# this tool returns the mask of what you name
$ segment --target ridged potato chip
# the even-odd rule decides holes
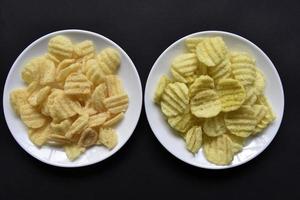
[[[124,118],[124,113],[122,112],[116,115],[112,115],[108,117],[111,117],[106,120],[108,121],[105,121],[102,125],[102,127],[109,127],[114,125],[120,121]]]
[[[99,84],[105,80],[105,76],[107,75],[102,69],[99,65],[97,61],[94,59],[89,59],[84,65],[84,72],[87,77],[95,86]]]
[[[262,95],[264,93],[265,87],[265,78],[262,71],[256,67],[256,78],[254,82],[254,87],[256,90],[256,94],[258,95]]]
[[[94,115],[98,113],[98,111],[93,104],[92,99],[90,98],[83,103],[85,104],[83,109],[89,116]]]
[[[92,102],[96,110],[98,110],[100,112],[105,111],[106,109],[103,103],[103,100],[108,97],[107,91],[107,87],[105,83],[102,83],[98,85],[95,89],[93,93],[91,98],[92,100]]]
[[[109,75],[105,77],[105,82],[107,87],[107,91],[108,97],[110,97],[112,96],[124,94],[124,91],[121,80],[119,78],[117,75]]]
[[[60,68],[60,69],[57,74],[56,79],[58,82],[65,81],[66,78],[71,74],[80,70],[81,69],[81,65],[78,63],[75,63],[71,64],[69,66],[63,67],[63,65],[61,65],[61,69],[59,64],[58,68]]]
[[[41,127],[47,122],[47,118],[40,113],[36,108],[27,103],[28,104],[21,105],[20,110],[20,115],[22,120],[27,127],[36,129]]]
[[[90,59],[94,58],[95,54],[95,50],[94,43],[90,40],[85,40],[75,45],[74,46],[74,51],[77,57],[81,58]]]
[[[174,82],[176,83],[172,83],[168,84],[163,93],[161,99],[161,109],[165,116],[170,117],[185,113],[188,111],[189,97],[188,92],[188,88],[184,83]]]
[[[88,127],[89,118],[88,114],[83,114],[85,115],[80,116],[73,122],[71,126],[67,132],[65,136],[70,139],[71,139],[75,136],[73,135],[80,135],[82,131]]]
[[[10,94],[10,101],[12,106],[16,113],[17,114],[19,115],[20,113],[20,107],[23,105],[27,104],[28,93],[26,89],[24,88],[21,88],[13,90]]]
[[[37,57],[32,59],[24,66],[24,67],[21,72],[21,76],[23,81],[28,84],[29,84],[34,81],[39,81],[40,77],[40,69],[39,69],[42,64],[43,60],[44,62],[44,57]]]
[[[225,125],[224,118],[223,114],[220,114],[215,117],[206,119],[205,120],[203,126],[203,130],[206,135],[212,137],[220,136],[221,135],[226,133],[227,131],[227,129]]]
[[[171,81],[166,75],[162,75],[164,76],[160,76],[162,77],[160,78],[155,91],[154,98],[154,102],[156,103],[160,103],[161,97],[163,93],[166,86],[170,83],[171,83]]]
[[[203,145],[203,151],[205,156],[208,161],[217,165],[226,165],[230,164],[233,159],[234,154],[233,151],[232,147],[232,143],[228,136],[226,135],[219,135],[221,136],[213,137],[205,137],[205,141]]]
[[[44,87],[40,89],[38,89],[31,94],[28,98],[28,103],[33,106],[37,106],[42,104],[45,99],[47,98],[51,91],[51,87],[47,86]]]
[[[48,137],[51,133],[51,130],[49,124],[46,124],[42,127],[33,129],[31,128],[30,127],[28,132],[29,138],[32,142],[34,144],[39,147],[43,145],[47,142]]]
[[[103,99],[103,103],[105,107],[110,113],[115,114],[121,113],[126,111],[128,107],[128,101],[129,103],[128,96],[129,95],[122,93],[124,94],[116,95]]]
[[[39,71],[40,77],[39,83],[42,85],[46,85],[51,84],[54,82],[55,82],[56,74],[56,69],[55,64],[50,60],[46,59],[45,58],[39,67]]]
[[[227,134],[225,135],[228,136],[231,142],[232,150],[233,153],[235,154],[241,151],[243,148],[245,142],[245,138],[236,136],[237,135]]]
[[[252,109],[254,110],[257,122],[257,124],[253,133],[254,134],[256,134],[260,132],[265,128],[267,127],[267,126],[271,121],[268,114],[268,110],[266,106],[262,105],[255,104],[257,105],[253,105]]]
[[[53,62],[55,66],[59,66],[57,65],[61,62],[60,61],[59,59],[55,57],[56,56],[50,53],[46,53],[44,56],[45,58]]]
[[[214,89],[215,87],[213,79],[207,75],[201,75],[193,82],[194,83],[190,85],[189,89],[189,93],[190,97],[192,97],[196,95],[198,93],[205,90],[210,89]]]
[[[92,84],[86,77],[86,76],[81,73],[72,73],[66,78],[64,86],[64,92],[69,95],[86,95],[91,93],[91,90]]]
[[[222,108],[221,103],[221,102],[218,97],[217,93],[213,90],[211,89],[207,89],[209,90],[205,90],[198,93],[191,99],[190,103],[191,107],[191,111],[196,117],[203,118],[208,118],[213,117],[219,114]]]
[[[249,87],[245,88],[246,92],[246,97],[244,103],[243,101],[243,105],[251,105],[255,104],[255,103],[257,100],[257,92],[256,88],[255,88],[251,86],[252,87]]]
[[[199,43],[203,41],[203,38],[201,37],[193,37],[189,38],[186,38],[185,41],[185,45],[187,49],[189,52],[193,52],[193,54],[196,50],[196,47]]]
[[[115,130],[110,128],[100,128],[98,139],[98,144],[102,144],[108,148],[110,149],[114,148],[117,144],[118,140],[118,138],[117,134]]]
[[[240,82],[234,79],[223,79],[219,81],[217,85],[217,91],[220,101],[221,101],[222,109],[223,112],[227,112],[237,110],[243,103],[246,97],[245,89],[244,88],[240,83]]]
[[[64,145],[71,144],[71,141],[63,135],[57,134],[49,134],[47,140],[47,144],[54,145]]]
[[[246,53],[241,52],[237,53],[235,52],[230,55],[230,59],[231,63],[232,73],[235,78],[236,79],[240,81],[243,86],[248,86],[253,84],[256,78],[256,72],[255,61]]]
[[[196,124],[196,120],[194,116],[190,113],[185,113],[187,114],[184,114],[173,117],[168,118],[168,122],[171,127],[182,134],[185,134],[190,128]]]
[[[109,47],[104,49],[97,55],[97,59],[99,64],[103,71],[107,74],[115,74],[118,69],[120,65],[121,59],[121,57],[119,53],[116,49],[112,48]]]
[[[259,95],[257,98],[257,104],[266,106],[267,110],[268,110],[268,114],[271,121],[274,121],[276,117],[275,113],[274,113],[270,104],[265,95]]]
[[[57,123],[55,122],[51,122],[50,125],[51,128],[53,133],[56,134],[61,135],[65,135],[67,131],[68,131],[72,124],[72,121],[70,119],[66,119],[62,121]]]
[[[198,152],[202,144],[202,130],[200,126],[193,126],[193,127],[189,129],[185,136],[186,147],[190,152],[194,153],[194,154]]]
[[[59,35],[50,39],[50,40],[48,44],[48,52],[54,55],[60,60],[62,60],[68,58],[72,58],[73,54],[73,50],[74,50],[72,42],[69,38],[61,35]]]
[[[41,109],[41,113],[46,116],[50,116],[50,114],[49,107],[54,104],[54,98],[57,96],[64,94],[63,90],[57,89],[51,89],[51,91],[49,95],[42,104]]]
[[[171,67],[171,72],[175,80],[178,81],[185,83],[189,83],[193,82],[196,77],[196,75],[198,68],[198,60],[196,54],[192,53],[186,53],[178,56],[173,60]]]
[[[102,125],[106,120],[107,119],[110,117],[110,114],[106,112],[102,113],[99,113],[95,115],[90,116],[88,124],[88,127],[96,127]]]
[[[212,37],[210,38],[204,38],[202,42],[198,43],[196,47],[196,53],[199,61],[209,67],[213,67],[219,64],[224,59],[227,54],[227,48],[222,38],[220,37]]]
[[[255,113],[251,107],[249,106],[243,106],[238,109],[238,110],[226,113],[225,114],[224,118],[226,127],[230,132],[232,134],[241,137],[247,137],[251,135],[254,131],[255,128],[257,124]]]
[[[76,144],[70,144],[72,145],[68,145],[64,146],[64,149],[68,158],[68,159],[72,161],[77,159],[80,155],[84,153],[86,149],[85,148],[80,146]]]
[[[230,59],[225,58],[224,60],[214,67],[208,67],[207,70],[209,76],[213,78],[213,80],[217,83],[222,79],[232,78],[231,77],[231,64],[229,60]]]
[[[78,142],[79,145],[85,147],[89,147],[97,143],[98,137],[98,133],[94,130],[92,128],[89,128],[85,129],[82,133]]]

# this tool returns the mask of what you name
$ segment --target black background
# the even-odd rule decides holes
[[[213,171],[192,167],[178,160],[167,152],[155,138],[147,122],[143,109],[138,126],[128,143],[112,157],[100,163],[87,167],[75,169],[66,169],[49,166],[36,160],[23,151],[14,140],[7,127],[2,113],[1,118],[0,151],[0,199],[91,199],[132,198],[149,199],[166,197],[175,199],[260,199],[264,198],[275,199],[300,199],[300,156],[299,108],[299,93],[300,58],[299,19],[300,7],[298,1],[199,1],[170,1],[100,1],[22,1],[0,0],[0,53],[1,87],[3,88],[6,76],[15,59],[25,47],[38,38],[53,31],[72,28],[90,30],[108,37],[123,47],[135,64],[140,75],[143,87],[152,65],[158,56],[171,44],[178,39],[190,33],[207,30],[222,30],[232,32],[243,36],[257,44],[273,61],[281,77],[285,92],[285,112],[282,124],[277,136],[268,148],[259,156],[250,162],[237,168],[220,171]]]

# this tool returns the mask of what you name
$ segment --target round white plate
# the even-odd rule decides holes
[[[109,157],[118,151],[126,142],[132,134],[138,122],[142,105],[142,89],[140,79],[137,71],[132,61],[123,49],[111,40],[99,34],[87,31],[79,30],[63,30],[61,31],[54,32],[40,38],[27,47],[18,57],[10,70],[5,83],[3,98],[3,104],[4,112],[7,124],[14,138],[24,150],[34,157],[45,163],[56,166],[65,167],[77,167],[89,165],[99,162]],[[25,85],[21,79],[21,70],[25,63],[32,58],[43,54],[47,52],[47,44],[50,38],[59,34],[61,34],[71,38],[74,43],[88,39],[93,41],[96,47],[97,52],[106,47],[112,47],[117,49],[121,55],[121,65],[118,74],[121,78],[129,97],[129,106],[124,118],[116,127],[118,134],[118,144],[114,149],[110,150],[101,146],[96,146],[89,149],[78,159],[74,161],[69,161],[66,156],[62,148],[46,146],[38,148],[30,141],[27,135],[25,126],[20,119],[14,112],[10,104],[9,97],[9,93],[14,89]]]
[[[222,169],[234,167],[242,164],[252,159],[262,152],[270,143],[276,135],[281,123],[284,109],[284,95],[281,81],[277,71],[272,62],[263,51],[250,41],[240,36],[231,33],[218,31],[205,31],[192,34],[180,39],[167,48],[159,57],[154,64],[151,70],[146,84],[144,101],[147,117],[152,130],[159,141],[168,151],[179,159],[187,163],[198,167],[210,169]],[[230,50],[243,51],[250,53],[256,60],[257,66],[262,70],[265,75],[267,84],[265,94],[268,98],[277,116],[276,120],[266,129],[256,137],[250,138],[241,152],[237,154],[231,164],[226,166],[218,166],[207,161],[204,156],[201,147],[200,151],[195,156],[186,149],[184,140],[174,134],[172,130],[168,125],[161,112],[160,107],[153,103],[154,92],[156,88],[159,78],[164,74],[171,76],[169,69],[172,60],[176,56],[186,51],[184,43],[185,38],[190,37],[195,37],[197,36],[206,37],[217,36],[221,36]]]

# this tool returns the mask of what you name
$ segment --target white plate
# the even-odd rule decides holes
[[[109,157],[118,151],[126,142],[132,134],[138,122],[142,105],[142,89],[140,79],[137,71],[132,61],[123,49],[112,41],[101,35],[92,32],[80,30],[63,30],[61,31],[54,32],[40,38],[27,47],[18,57],[10,70],[5,83],[3,98],[3,104],[4,112],[7,124],[13,136],[22,148],[34,157],[45,163],[56,166],[65,167],[77,167],[89,165],[99,162]],[[115,148],[111,150],[100,146],[96,146],[89,149],[78,159],[72,162],[68,160],[63,150],[64,149],[46,146],[38,149],[29,139],[27,135],[25,126],[20,119],[14,112],[10,104],[9,98],[9,94],[13,89],[24,86],[20,72],[25,63],[32,58],[47,52],[47,44],[50,38],[58,34],[62,34],[71,38],[75,43],[87,39],[92,40],[95,44],[97,52],[98,51],[106,47],[112,47],[117,49],[121,55],[121,65],[118,74],[121,78],[125,88],[129,96],[129,106],[124,118],[116,127],[118,134],[118,138],[119,142]]]
[[[270,143],[275,136],[280,126],[282,119],[284,107],[284,95],[281,80],[273,64],[266,54],[254,44],[248,40],[240,36],[231,33],[218,31],[205,31],[192,34],[180,39],[167,48],[159,57],[154,64],[151,70],[146,84],[144,101],[147,117],[152,130],[159,141],[169,152],[181,160],[187,163],[198,167],[210,169],[222,169],[234,167],[242,164],[252,159],[262,152]],[[256,137],[249,139],[243,149],[243,151],[237,154],[231,164],[226,166],[217,166],[207,161],[203,155],[202,148],[200,150],[195,156],[193,154],[186,150],[184,140],[174,134],[172,130],[164,119],[159,107],[153,103],[153,96],[160,76],[164,74],[171,76],[169,69],[172,59],[176,56],[185,51],[184,39],[188,37],[195,37],[198,36],[204,37],[213,36],[222,36],[230,50],[242,51],[249,52],[256,60],[257,66],[262,70],[265,75],[267,84],[265,94],[268,98],[277,116],[276,120],[266,129]]]

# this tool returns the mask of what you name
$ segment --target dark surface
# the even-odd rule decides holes
[[[101,163],[78,169],[65,169],[48,166],[33,158],[22,150],[14,140],[6,125],[3,114],[1,116],[0,157],[0,199],[85,199],[94,198],[101,199],[139,197],[140,199],[161,198],[163,193],[165,197],[180,199],[264,199],[300,199],[299,185],[300,175],[300,154],[299,112],[299,77],[300,71],[299,60],[300,44],[299,27],[300,7],[298,1],[199,1],[118,1],[97,1],[77,3],[70,1],[22,1],[0,0],[0,50],[1,87],[3,88],[6,76],[13,62],[23,49],[36,39],[50,32],[63,29],[75,28],[93,31],[108,37],[123,47],[136,65],[144,88],[147,76],[155,60],[168,46],[181,37],[194,32],[208,30],[222,30],[232,32],[243,36],[257,44],[268,55],[275,65],[281,77],[285,91],[285,113],[279,133],[269,147],[259,156],[247,164],[233,169],[221,171],[211,171],[193,167],[178,160],[166,151],[155,138],[148,124],[143,110],[139,123],[131,139],[118,153]]]

